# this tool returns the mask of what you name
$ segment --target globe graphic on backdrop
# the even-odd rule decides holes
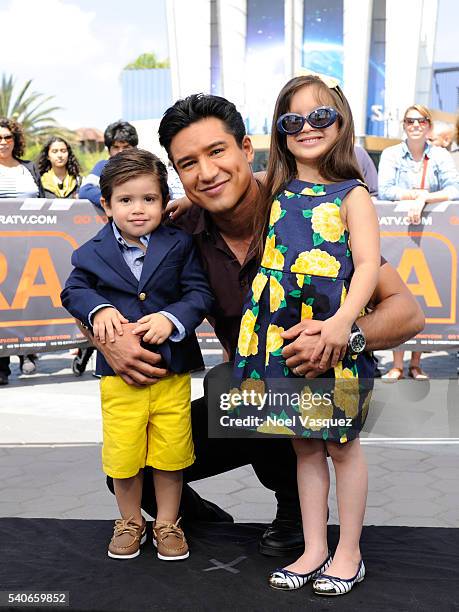
[[[343,77],[343,46],[338,44],[319,42],[309,42],[304,44],[303,49],[303,68],[335,78],[342,82]]]

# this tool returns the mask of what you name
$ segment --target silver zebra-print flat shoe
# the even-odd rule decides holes
[[[363,581],[365,576],[365,567],[363,561],[361,559],[356,575],[350,579],[344,579],[326,574],[322,574],[317,577],[313,584],[313,592],[318,595],[337,596],[345,594],[351,590],[355,584]]]
[[[270,574],[268,581],[269,585],[274,589],[287,590],[295,590],[301,588],[311,580],[324,572],[330,564],[332,560],[330,552],[327,557],[320,567],[306,574],[300,574],[280,567]]]

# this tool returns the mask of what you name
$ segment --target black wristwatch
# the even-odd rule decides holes
[[[358,354],[362,353],[365,349],[366,343],[365,335],[355,322],[353,324],[351,330],[350,336],[348,342],[349,351],[353,354]]]

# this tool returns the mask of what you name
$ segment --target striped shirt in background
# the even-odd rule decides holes
[[[20,164],[18,166],[8,167],[0,164],[0,198],[18,198],[22,199],[38,197],[38,188],[31,173],[29,171],[24,165]]]

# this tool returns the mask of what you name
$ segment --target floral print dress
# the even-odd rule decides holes
[[[235,392],[255,390],[257,394],[287,389],[293,378],[300,387],[299,399],[291,412],[271,401],[263,423],[257,422],[253,428],[261,432],[345,442],[358,436],[366,418],[374,373],[374,361],[372,355],[366,352],[358,356],[347,354],[338,365],[324,374],[314,383],[307,379],[296,377],[286,365],[281,351],[288,342],[283,340],[281,333],[304,319],[326,320],[335,314],[346,297],[354,269],[350,250],[349,235],[341,222],[340,207],[345,196],[354,188],[363,184],[357,179],[326,185],[312,184],[295,179],[273,200],[261,266],[253,281],[243,312],[234,369]],[[313,403],[300,401],[317,391],[317,382],[326,400]],[[266,416],[276,417],[274,426],[267,423]]]

